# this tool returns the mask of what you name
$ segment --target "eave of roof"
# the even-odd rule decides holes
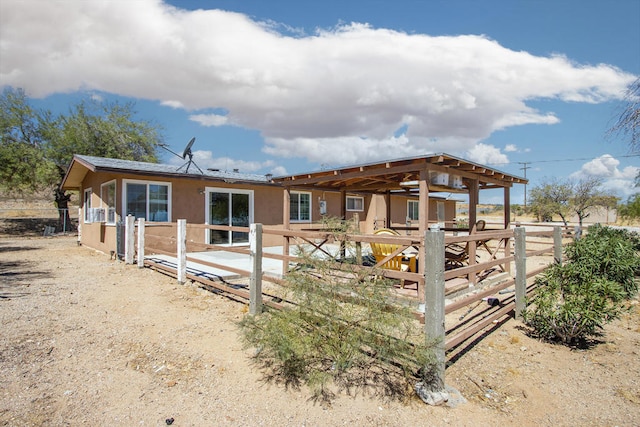
[[[381,162],[364,164],[294,175],[273,178],[273,181],[286,186],[354,191],[367,191],[376,192],[397,190],[403,188],[400,184],[420,180],[420,171],[442,172],[460,176],[465,180],[474,179],[478,180],[480,188],[499,188],[510,187],[514,184],[525,184],[529,181],[524,178],[508,174],[495,169],[446,154],[442,153],[432,155],[392,160]],[[429,183],[429,187],[432,191],[467,192],[467,188],[453,188],[446,186],[439,186]]]

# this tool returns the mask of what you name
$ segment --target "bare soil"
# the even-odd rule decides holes
[[[10,236],[0,238],[0,425],[16,426],[65,425],[167,425],[167,419],[174,419],[173,426],[277,425],[282,426],[373,425],[388,426],[433,425],[475,426],[484,425],[555,426],[640,426],[640,310],[637,299],[624,317],[606,326],[601,337],[584,350],[540,342],[526,335],[523,325],[513,319],[495,327],[447,368],[446,383],[459,391],[466,401],[453,406],[430,407],[416,397],[403,400],[383,398],[370,391],[353,390],[352,395],[340,394],[330,406],[311,401],[309,391],[267,383],[262,372],[251,362],[251,351],[242,349],[237,322],[247,313],[247,305],[190,284],[180,286],[172,277],[112,260],[109,256],[77,245],[75,236],[18,238]]]

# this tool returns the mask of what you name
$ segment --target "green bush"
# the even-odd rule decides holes
[[[590,227],[586,236],[568,245],[565,252],[576,280],[585,281],[593,277],[599,277],[619,283],[624,287],[625,298],[630,298],[638,292],[637,282],[634,280],[636,271],[640,268],[640,257],[638,253],[638,235],[623,229],[617,229],[596,224]]]
[[[433,354],[411,309],[398,304],[390,304],[390,283],[383,278],[363,275],[355,269],[349,274],[340,273],[331,260],[323,260],[302,254],[304,261],[301,267],[286,276],[287,295],[282,298],[290,303],[283,310],[269,310],[258,316],[246,316],[241,323],[245,346],[257,349],[255,358],[269,379],[292,386],[308,385],[317,400],[330,400],[335,394],[333,389],[350,391],[354,387],[370,388],[387,396],[405,396],[411,389],[411,381],[430,379],[433,363]]]
[[[618,317],[624,306],[624,299],[629,298],[636,294],[638,290],[634,275],[640,264],[634,235],[626,231],[597,225],[590,228],[587,236],[568,245],[565,252],[568,262],[563,265],[553,265],[542,275],[536,279],[536,292],[524,314],[524,320],[533,330],[535,335],[547,340],[558,341],[572,345],[598,334],[600,329],[608,322]]]
[[[535,335],[543,339],[561,342],[572,345],[598,334],[600,329],[608,322],[618,317],[622,307],[619,302],[623,295],[623,290],[619,283],[601,278],[592,278],[591,280],[578,282],[571,280],[571,275],[566,274],[567,267],[551,266],[546,273],[536,279],[537,289],[530,306],[524,311],[524,320],[533,330]]]

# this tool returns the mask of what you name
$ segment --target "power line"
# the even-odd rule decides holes
[[[565,159],[557,159],[537,160],[533,160],[526,162],[516,162],[520,164],[527,163],[525,164],[538,163],[563,162],[573,161],[577,161],[594,160],[603,156],[598,157],[577,158]],[[609,155],[613,158],[623,158],[640,157],[640,154],[632,154],[628,155]],[[504,162],[500,163],[487,163],[487,165],[505,165],[513,163],[511,162]]]

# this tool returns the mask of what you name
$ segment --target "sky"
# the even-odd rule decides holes
[[[623,136],[606,134],[623,110],[626,87],[640,76],[640,0],[393,0],[309,0],[207,0],[1,0],[0,5],[0,87],[24,88],[34,106],[62,114],[80,100],[135,102],[136,118],[161,125],[165,144],[179,154],[194,136],[193,158],[198,166],[277,176],[443,152],[530,179],[528,189],[552,179],[580,179],[596,175],[603,180],[603,189],[623,200],[640,190],[632,184],[640,169],[640,156]],[[481,203],[502,203],[502,193],[481,192]],[[519,184],[512,189],[511,202],[523,204],[525,187]],[[184,160],[163,149],[161,161],[181,165]]]

